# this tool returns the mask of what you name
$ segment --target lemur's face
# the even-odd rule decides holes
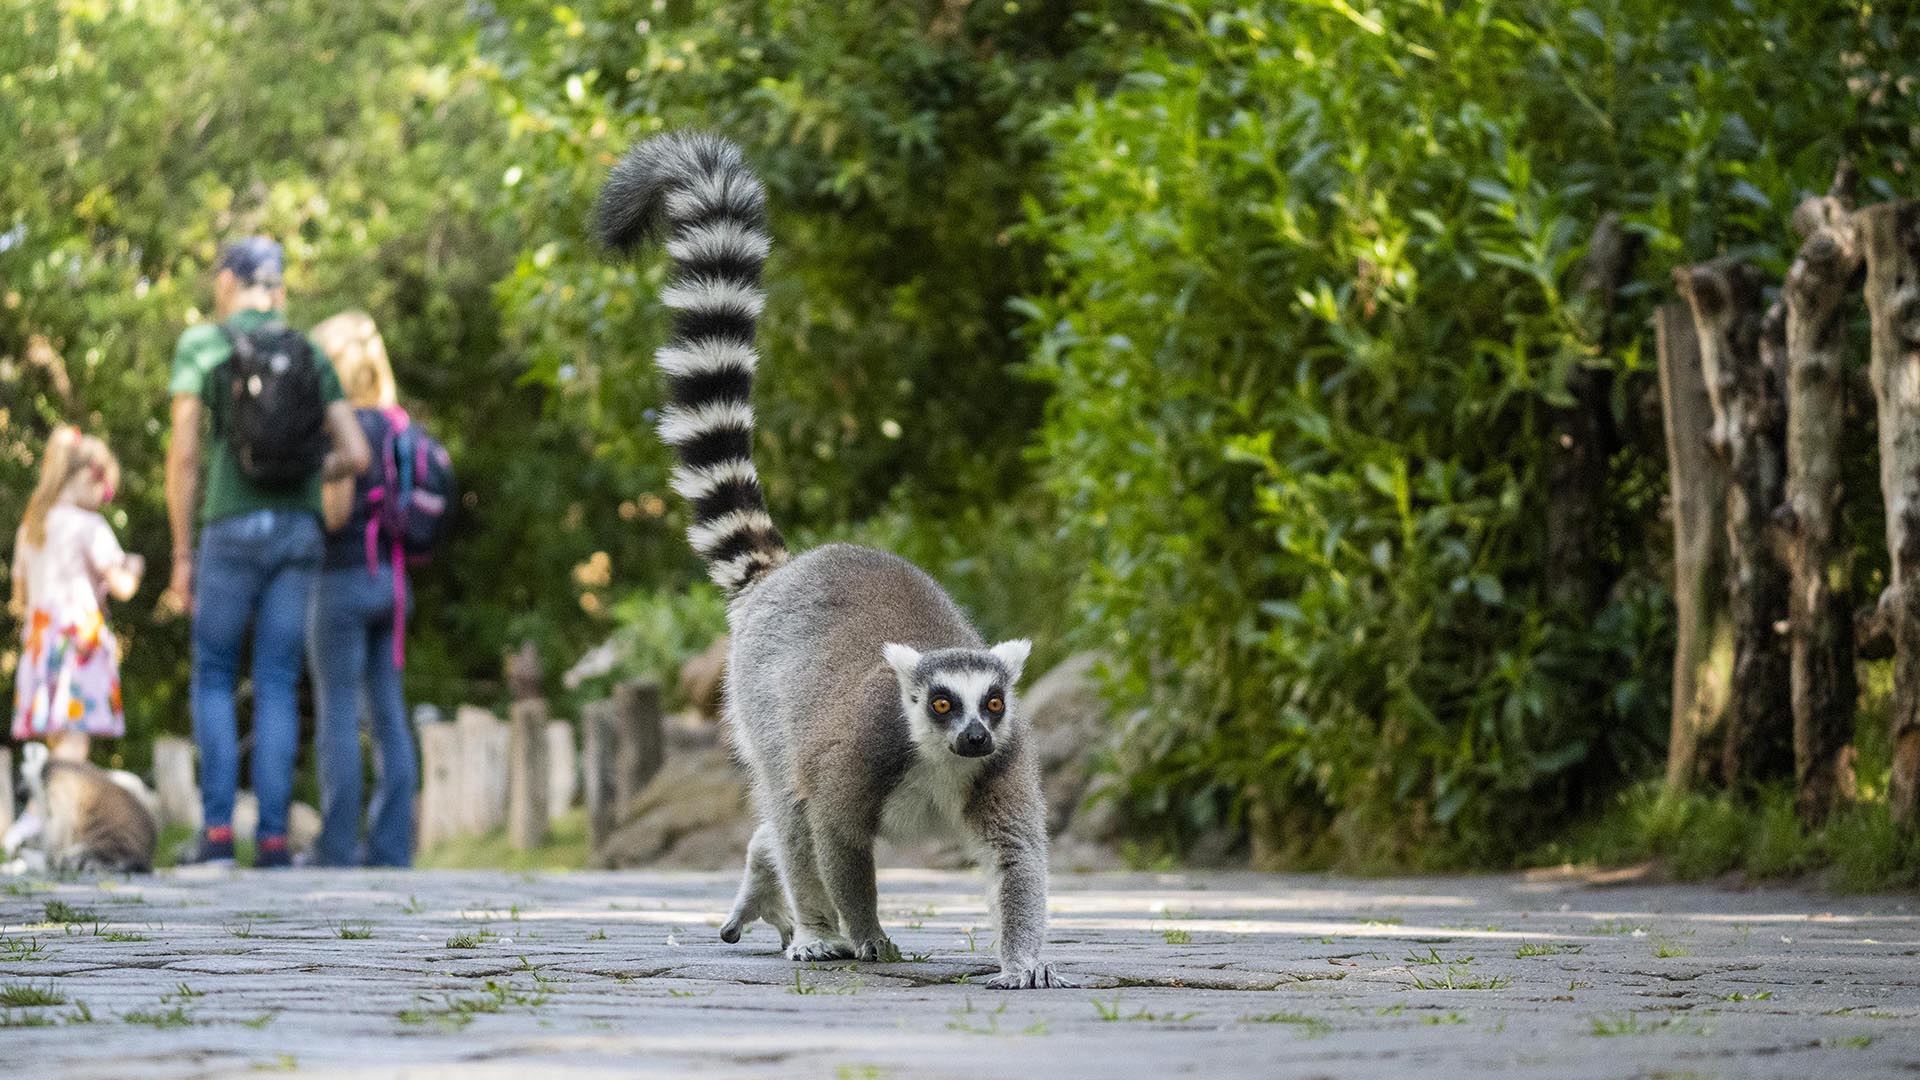
[[[1013,690],[1030,649],[1029,641],[1015,639],[987,649],[944,649],[921,653],[905,645],[887,644],[883,653],[899,682],[903,707],[914,741],[924,754],[950,754],[965,758],[985,758],[1006,742],[1006,728],[1015,708]]]

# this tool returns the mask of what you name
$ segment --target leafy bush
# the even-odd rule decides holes
[[[1627,444],[1612,466],[1601,545],[1616,584],[1603,611],[1555,611],[1544,595],[1547,407],[1569,404],[1569,373],[1582,366],[1620,374],[1608,421],[1626,431],[1658,431],[1645,406],[1651,340],[1642,323],[1674,265],[1733,244],[1777,269],[1790,253],[1784,214],[1801,192],[1824,187],[1841,152],[1857,152],[1883,192],[1913,151],[1889,132],[1893,101],[1842,83],[1841,56],[1865,73],[1897,70],[1898,24],[1857,10],[1849,19],[1796,4],[1713,4],[1687,9],[1623,0],[1614,3],[1404,5],[1367,15],[1345,5],[1259,4],[1233,9],[1161,3],[1170,32],[1107,94],[1088,88],[1037,127],[1053,146],[1051,198],[1033,208],[1030,234],[1049,239],[1056,285],[1028,305],[1036,373],[1052,385],[1039,459],[1068,529],[1097,553],[1078,598],[1100,641],[1123,661],[1117,695],[1150,706],[1122,757],[1134,819],[1172,844],[1202,828],[1247,828],[1270,857],[1403,864],[1499,859],[1647,766],[1665,728],[1666,597],[1655,576],[1666,556],[1641,536],[1658,514],[1658,438]],[[1648,248],[1612,328],[1573,291],[1574,274],[1600,212],[1620,210]]]

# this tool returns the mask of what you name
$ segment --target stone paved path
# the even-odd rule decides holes
[[[1567,1076],[1864,1077],[1920,1071],[1920,905],[1914,897],[1840,898],[1798,891],[1659,887],[1602,888],[1505,876],[1371,881],[1227,874],[1063,876],[1055,880],[1053,954],[1087,989],[1003,994],[977,984],[993,966],[982,896],[971,875],[893,871],[882,877],[888,931],[913,958],[904,964],[795,966],[776,956],[766,927],[731,947],[714,931],[734,883],[728,874],[198,872],[116,882],[14,883],[0,899],[0,1074],[107,1078],[250,1075],[279,1067],[319,1075],[479,1077],[620,1076],[910,1078]]]

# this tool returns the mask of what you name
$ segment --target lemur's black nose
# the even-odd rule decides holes
[[[960,735],[956,749],[962,756],[971,757],[984,756],[992,751],[992,737],[984,726],[976,722],[970,725]]]

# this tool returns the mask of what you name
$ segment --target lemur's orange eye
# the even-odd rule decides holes
[[[989,699],[986,703],[986,708],[988,712],[997,714],[1003,711],[1004,703],[1002,699],[996,696]]]
[[[944,715],[950,712],[953,706],[950,699],[942,696],[932,698],[931,705],[934,712],[938,714]]]

